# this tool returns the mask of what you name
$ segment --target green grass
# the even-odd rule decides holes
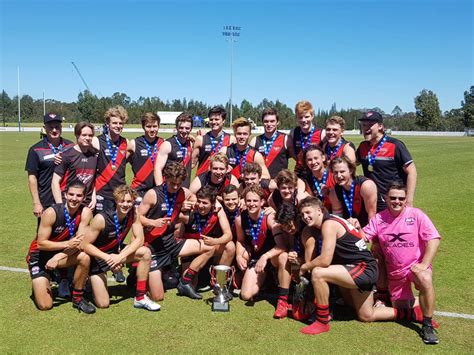
[[[250,306],[239,300],[231,301],[231,313],[221,314],[212,313],[206,301],[194,301],[176,296],[174,290],[167,293],[160,312],[154,313],[133,309],[129,293],[120,286],[111,286],[112,299],[118,302],[92,316],[80,314],[73,310],[69,302],[59,305],[49,312],[38,312],[30,298],[31,288],[28,274],[0,271],[0,353],[112,353],[149,353],[153,352],[206,353],[222,352],[235,353],[303,353],[325,352],[374,353],[436,352],[473,353],[474,321],[439,317],[441,342],[438,346],[428,347],[422,344],[414,329],[395,323],[382,323],[364,324],[357,321],[333,321],[331,333],[314,337],[303,336],[297,332],[302,324],[288,319],[277,321],[272,319],[273,306],[265,300]],[[443,237],[440,249],[434,264],[435,285],[437,293],[437,310],[474,314],[474,279],[471,273],[474,248],[472,242],[474,188],[472,184],[474,140],[467,138],[453,138],[403,137],[416,162],[418,170],[418,183],[415,204],[428,213]],[[36,221],[33,215],[24,166],[28,147],[38,140],[37,133],[0,133],[0,181],[3,188],[0,197],[0,265],[26,268],[25,257],[29,244],[34,236]]]

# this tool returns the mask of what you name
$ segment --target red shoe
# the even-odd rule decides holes
[[[288,305],[287,301],[281,300],[283,299],[278,299],[277,306],[273,316],[273,318],[278,319],[282,319],[288,316]]]
[[[321,323],[321,322],[316,321],[313,323],[305,327],[300,329],[301,333],[310,335],[314,335],[322,333],[327,332],[330,330],[330,325]]]
[[[292,313],[293,319],[300,321],[305,321],[309,318],[310,314],[304,311],[304,303],[301,301],[299,301],[299,302],[293,305]]]

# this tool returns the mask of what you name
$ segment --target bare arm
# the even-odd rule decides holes
[[[109,259],[109,255],[99,249],[93,244],[99,235],[101,231],[105,228],[105,221],[102,215],[97,214],[93,219],[90,225],[86,231],[84,240],[81,249],[89,255],[93,257],[99,258],[105,260]]]
[[[56,218],[56,214],[53,208],[49,208],[44,211],[42,216],[37,235],[37,241],[38,249],[42,251],[59,251],[72,246],[72,243],[70,243],[70,240],[57,242],[51,241],[49,239],[52,233],[52,228],[55,222]]]
[[[414,264],[411,268],[412,271],[416,273],[422,271],[426,270],[432,263],[439,247],[440,241],[439,237],[438,239],[432,239],[428,241],[426,247],[424,255],[421,263],[417,264]]]
[[[248,262],[248,254],[245,245],[245,238],[244,233],[241,222],[241,216],[237,216],[235,220],[235,224],[237,237],[236,248],[236,261],[238,266],[241,270],[245,270],[247,268]]]
[[[43,207],[40,200],[39,195],[37,178],[36,174],[32,172],[28,172],[28,186],[32,197],[33,207],[33,212],[36,217],[40,217],[43,212]]]
[[[61,176],[56,173],[54,173],[52,178],[51,187],[52,192],[55,203],[60,203],[62,202],[62,198],[60,186],[60,182],[62,178]]]
[[[375,184],[372,180],[367,180],[362,184],[361,189],[361,195],[364,201],[366,211],[368,215],[368,219],[370,220],[371,218],[375,216],[377,207],[377,188]]]
[[[336,246],[337,234],[337,228],[339,225],[332,221],[328,221],[323,224],[321,231],[322,247],[320,255],[308,263],[303,264],[301,267],[301,272],[311,271],[314,267],[328,267],[331,263],[333,258],[334,252]]]
[[[268,170],[265,163],[265,159],[263,157],[259,152],[255,152],[254,161],[257,164],[262,168],[262,174],[261,178],[264,179],[269,179],[271,178]]]
[[[415,193],[417,177],[417,171],[414,162],[413,162],[408,165],[404,166],[403,169],[407,175],[407,189],[406,204],[409,206],[413,206],[414,197]]]
[[[193,168],[198,164],[198,160],[201,146],[202,146],[203,138],[201,135],[197,135],[197,136],[194,143],[194,147],[192,153],[192,168]]]
[[[249,144],[251,147],[255,148],[256,140],[256,136],[254,136],[251,140]]]
[[[343,214],[343,206],[341,202],[338,198],[334,188],[331,188],[329,194],[329,198],[331,205],[332,210],[332,214],[339,216],[342,216]]]
[[[200,180],[198,176],[196,176],[191,183],[191,184],[189,188],[190,191],[195,194],[201,189],[202,185]]]
[[[160,147],[155,163],[154,170],[154,175],[155,185],[160,186],[163,182],[163,178],[162,174],[168,158],[168,156],[171,151],[171,145],[169,142],[165,141]]]
[[[356,161],[356,156],[354,148],[349,144],[345,144],[343,151],[344,156],[349,160],[355,163]]]
[[[122,250],[120,251],[119,255],[121,259],[122,263],[124,263],[130,255],[134,253],[143,245],[144,241],[144,236],[143,227],[140,220],[138,213],[135,214],[135,219],[131,227],[132,231],[132,239],[130,244]]]
[[[230,226],[225,213],[223,209],[220,209],[218,213],[218,222],[222,231],[222,236],[218,238],[204,237],[204,243],[208,246],[207,240],[212,239],[212,243],[208,245],[225,245],[227,243],[232,240],[232,234]]]

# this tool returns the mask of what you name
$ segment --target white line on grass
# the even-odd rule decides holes
[[[436,311],[435,310],[435,315],[454,318],[470,319],[474,320],[474,315],[468,314],[450,312]],[[0,271],[9,271],[14,272],[29,273],[28,269],[18,268],[8,267],[4,266],[0,266]],[[109,276],[108,281],[115,281],[115,279]]]

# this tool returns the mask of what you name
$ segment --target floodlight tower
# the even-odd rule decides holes
[[[231,53],[230,58],[230,123],[232,126],[233,116],[233,103],[232,99],[233,95],[233,44],[236,40],[235,37],[240,37],[240,33],[241,27],[234,25],[227,25],[223,26],[223,30],[222,34],[224,37],[228,37],[228,41],[230,42],[230,49]]]

